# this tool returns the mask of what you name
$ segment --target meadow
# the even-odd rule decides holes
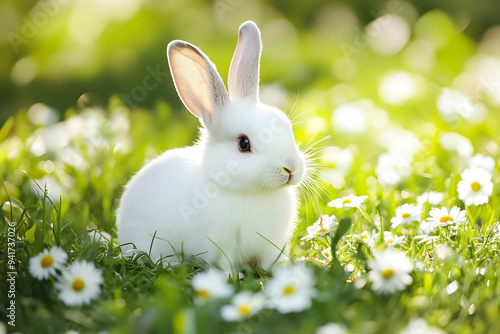
[[[236,268],[237,276],[199,267],[192,260],[173,267],[153,262],[146,252],[130,258],[123,257],[116,235],[115,214],[124,185],[146,162],[168,149],[190,145],[197,139],[198,122],[179,102],[169,76],[157,82],[165,96],[146,106],[127,100],[157,64],[136,77],[135,84],[98,103],[94,93],[84,93],[63,113],[40,101],[9,115],[0,126],[0,246],[1,258],[0,333],[485,333],[497,333],[500,326],[500,281],[498,276],[500,237],[499,207],[500,81],[500,31],[496,26],[476,40],[467,35],[445,12],[435,10],[405,21],[407,11],[394,11],[330,43],[327,22],[311,31],[288,35],[274,45],[265,31],[287,32],[290,24],[281,19],[262,29],[264,46],[262,63],[261,99],[279,107],[294,120],[295,141],[311,154],[310,172],[315,182],[299,186],[301,204],[296,228],[286,255],[290,263],[267,272],[249,265]],[[237,23],[223,38],[223,54],[217,54],[217,40],[200,45],[214,61],[224,79],[236,38]],[[294,49],[293,55],[280,59],[280,49]],[[200,40],[192,30],[185,38],[198,45]]]

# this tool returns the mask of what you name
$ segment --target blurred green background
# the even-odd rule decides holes
[[[4,0],[0,5],[0,88],[1,92],[0,124],[20,110],[28,110],[34,103],[42,102],[62,115],[70,107],[106,106],[111,95],[118,94],[131,107],[154,109],[159,100],[166,100],[178,113],[182,110],[169,75],[165,54],[166,45],[173,39],[187,40],[203,49],[217,65],[221,75],[225,80],[236,41],[238,26],[247,19],[254,20],[261,29],[264,47],[261,71],[262,84],[278,84],[262,94],[265,101],[288,107],[287,102],[301,92],[316,88],[324,89],[342,82],[352,83],[360,89],[362,96],[377,99],[377,78],[389,67],[423,72],[437,84],[445,86],[450,83],[455,72],[465,66],[465,60],[475,52],[475,41],[480,42],[487,32],[498,40],[498,27],[493,33],[489,29],[500,22],[497,2],[493,0],[471,1],[368,1],[278,1],[222,0],[212,1],[190,0],[177,1],[137,0],[58,0],[26,1]],[[405,20],[388,29],[394,33],[378,38],[379,49],[389,50],[387,55],[376,51],[377,45],[357,48],[354,41],[363,41],[366,25],[385,13],[395,14]],[[162,73],[143,90],[145,79],[151,71]],[[398,51],[408,50],[412,41],[431,42],[429,51],[426,44],[415,44],[411,54]],[[427,59],[418,53],[430,51],[432,60]]]

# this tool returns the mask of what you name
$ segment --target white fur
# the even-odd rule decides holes
[[[175,41],[168,46],[169,63],[176,88],[187,108],[200,119],[204,128],[199,142],[191,147],[167,151],[139,171],[127,185],[117,212],[118,236],[125,256],[134,252],[134,247],[147,253],[151,250],[151,258],[175,264],[182,260],[181,253],[186,258],[193,257],[200,262],[219,265],[229,271],[229,261],[234,265],[256,260],[266,269],[280,256],[280,252],[293,231],[298,202],[295,187],[304,175],[305,164],[301,153],[295,143],[290,122],[281,110],[256,102],[254,90],[242,89],[236,98],[228,98],[223,84],[213,65],[199,49],[185,42]],[[245,31],[259,37],[257,47],[260,56],[260,37],[256,24],[245,22],[240,29],[240,40],[253,40],[245,35]],[[240,152],[237,145],[238,137],[243,134],[249,136],[253,152]],[[246,68],[245,62],[252,62],[255,70],[255,57],[248,57],[241,52],[232,59]],[[245,70],[235,74],[235,80],[252,77],[258,81],[258,74],[249,75]],[[286,169],[292,171],[291,180]]]

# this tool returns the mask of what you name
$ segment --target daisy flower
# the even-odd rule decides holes
[[[365,195],[361,196],[357,196],[350,194],[352,195],[350,195],[335,199],[331,201],[327,204],[329,207],[342,208],[346,209],[356,207],[358,207],[369,197]]]
[[[435,206],[440,204],[442,202],[443,198],[443,194],[438,192],[430,191],[432,192],[426,192],[421,195],[417,197],[417,201],[418,205],[422,206],[426,203],[430,204]]]
[[[242,291],[233,297],[232,304],[223,306],[221,309],[221,316],[224,320],[229,321],[237,321],[249,318],[260,311],[265,305],[265,300],[264,296],[260,293],[255,294],[249,291]]]
[[[493,183],[491,182],[492,174],[485,170],[480,168],[465,169],[461,174],[462,180],[457,184],[458,198],[463,201],[466,206],[483,204],[488,203],[488,198],[491,196],[493,188]]]
[[[56,287],[59,291],[59,297],[66,305],[73,306],[84,304],[89,304],[91,300],[96,298],[100,292],[100,286],[103,280],[101,271],[97,270],[92,263],[85,261],[75,261],[69,266],[68,270],[62,272],[62,275],[56,285]]]
[[[325,325],[320,327],[316,330],[315,334],[349,334],[349,332],[347,328],[342,324],[336,323],[330,322],[332,323],[328,323]]]
[[[388,231],[384,231],[384,245],[388,246],[393,247],[400,245],[404,242],[405,236],[401,236],[393,235],[392,233]],[[378,241],[379,237],[379,233],[375,233],[372,238],[374,242]]]
[[[388,231],[384,231],[384,244],[388,246],[393,247],[400,245],[404,242],[405,236],[400,236],[394,235],[390,232]]]
[[[404,254],[393,249],[390,248],[374,253],[374,259],[369,261],[369,266],[371,270],[369,273],[369,278],[373,283],[372,287],[374,290],[383,294],[394,292],[398,290],[403,290],[413,282],[412,278],[409,274],[413,269],[413,265],[410,259]]]
[[[308,235],[302,238],[302,240],[310,241],[311,240],[325,235],[332,232],[337,227],[338,223],[334,215],[328,216],[330,215],[321,215],[315,223],[307,228]]]
[[[375,239],[370,232],[366,231],[363,231],[360,235],[362,239],[369,247],[373,247],[374,246],[376,241]]]
[[[485,170],[491,173],[493,173],[493,172],[495,168],[495,160],[490,156],[485,156],[479,153],[477,153],[469,160],[468,167],[471,168],[480,168]]]
[[[232,286],[227,283],[226,276],[221,272],[214,270],[207,270],[209,271],[199,273],[194,276],[192,280],[192,285],[195,292],[196,297],[195,302],[204,302],[210,300],[214,298],[225,298],[230,296],[233,291]]]
[[[463,210],[460,210],[460,207],[455,206],[449,210],[445,207],[432,209],[429,213],[430,217],[427,218],[427,221],[434,227],[441,227],[451,225],[461,224],[465,224],[467,221],[465,216],[467,211]]]
[[[266,293],[274,307],[281,313],[299,312],[309,308],[312,303],[312,298],[315,294],[314,283],[313,277],[309,269],[303,264],[298,264],[294,266],[282,266],[277,268],[272,279],[267,284],[266,289]]]
[[[421,206],[416,206],[413,204],[404,204],[395,209],[396,216],[391,219],[392,227],[393,229],[400,225],[410,225],[413,221],[417,221],[421,219],[422,210]]]
[[[403,178],[404,178],[410,174],[410,163],[408,159],[403,156],[399,155],[385,153],[380,155],[378,161],[375,171],[380,184],[383,186],[389,185],[396,185],[401,182]]]
[[[57,270],[62,270],[65,263],[67,259],[67,255],[61,248],[55,247],[50,248],[52,249],[45,249],[40,253],[33,257],[29,261],[29,271],[31,275],[40,280],[49,278],[49,275],[55,275]]]

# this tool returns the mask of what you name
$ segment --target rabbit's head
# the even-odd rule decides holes
[[[167,52],[170,68],[177,92],[187,109],[199,119],[205,129],[199,143],[204,149],[202,164],[212,178],[219,186],[237,191],[252,192],[267,192],[300,183],[305,171],[305,164],[303,156],[295,143],[291,123],[282,111],[259,102],[259,70],[261,47],[260,33],[255,23],[248,21],[240,26],[237,46],[230,66],[228,82],[229,95],[221,78],[213,64],[203,52],[194,46],[184,41],[173,41],[168,45]]]

